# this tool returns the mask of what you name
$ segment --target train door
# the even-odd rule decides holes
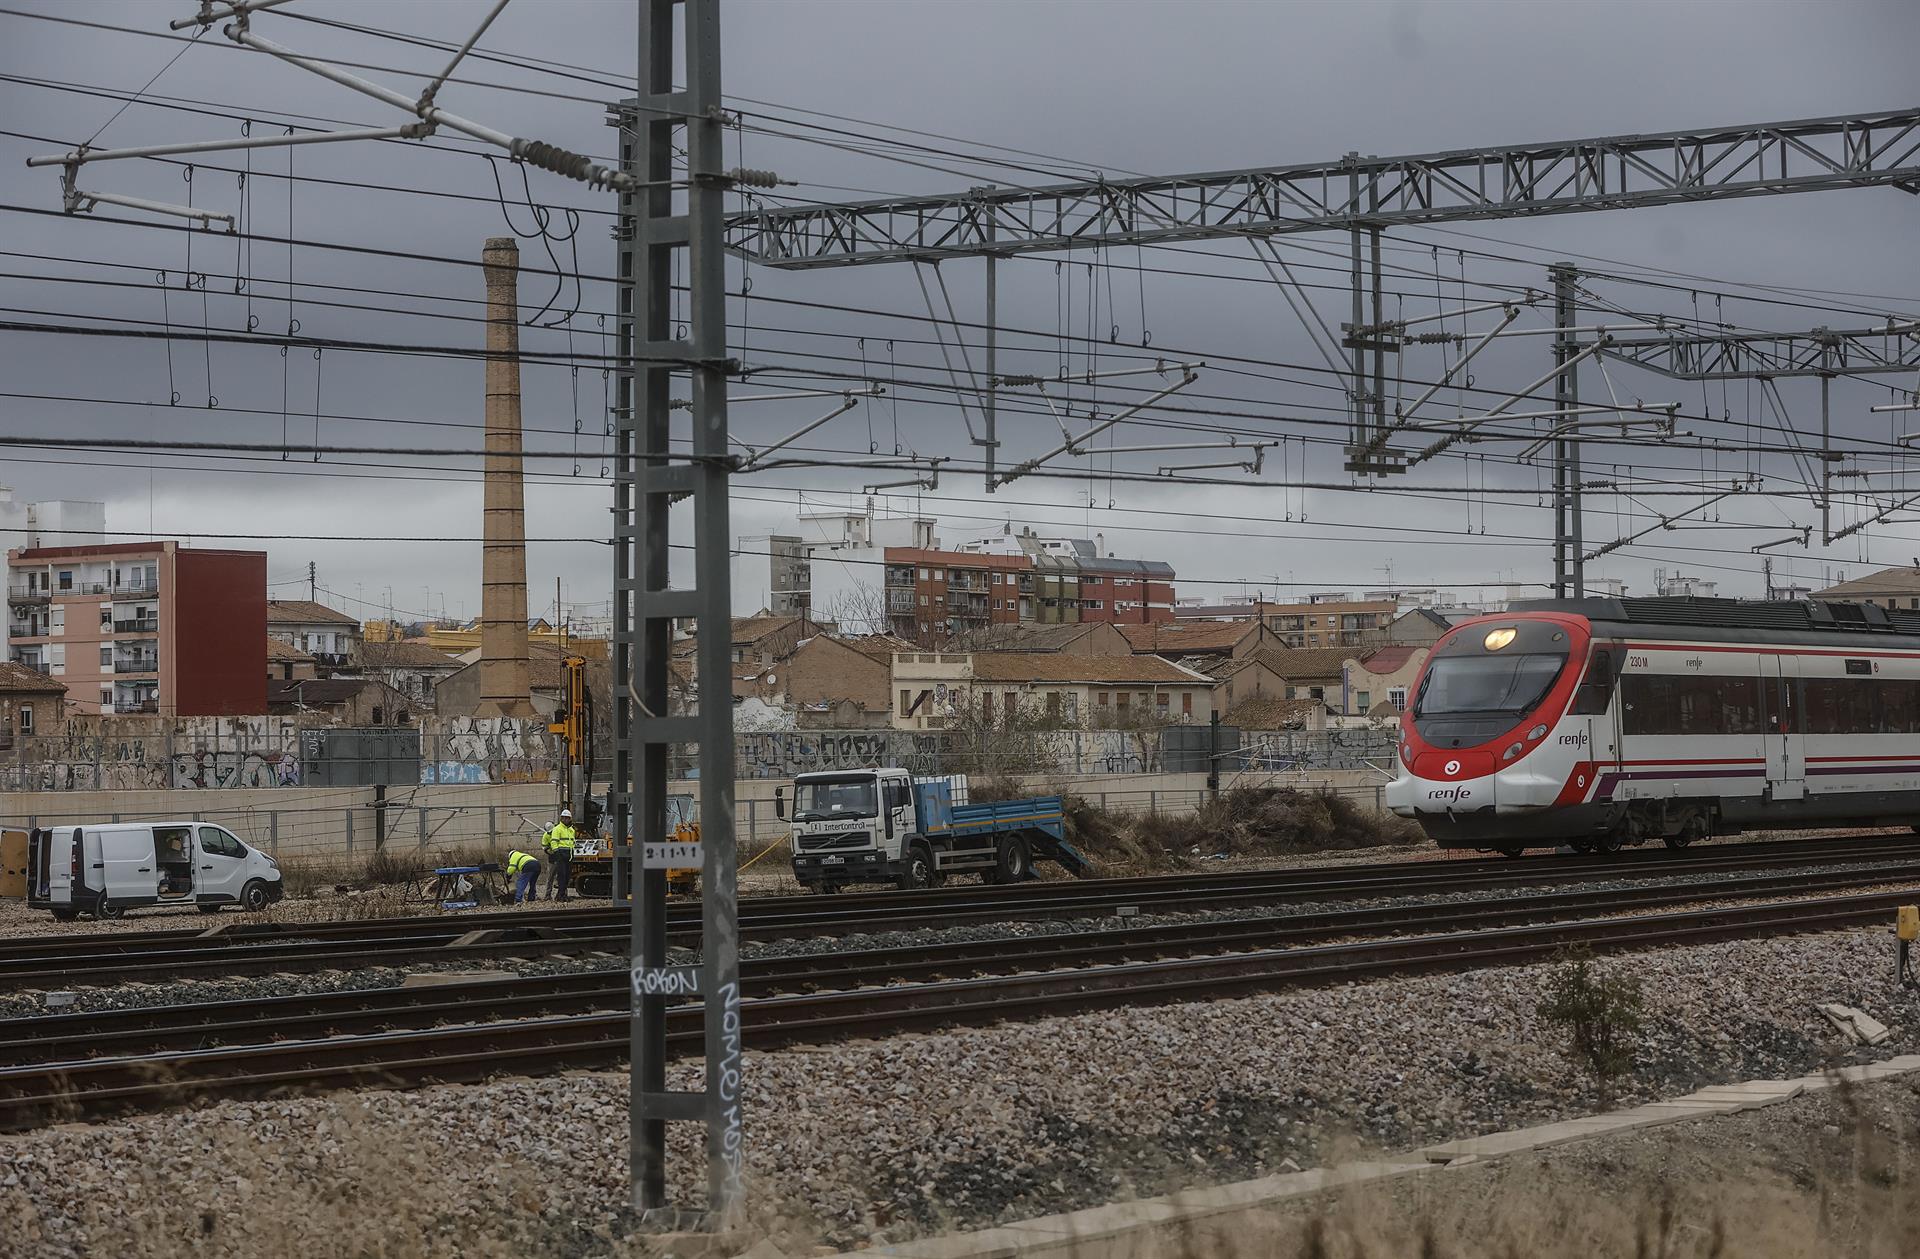
[[[1621,742],[1622,722],[1621,711],[1615,704],[1619,675],[1626,659],[1623,643],[1594,643],[1591,651],[1588,666],[1570,710],[1575,719],[1584,718],[1584,735],[1587,754],[1597,772],[1620,771],[1623,757]]]
[[[1761,656],[1762,681],[1769,703],[1766,742],[1766,777],[1769,798],[1776,801],[1805,799],[1806,791],[1804,719],[1799,707],[1798,660],[1783,654]]]

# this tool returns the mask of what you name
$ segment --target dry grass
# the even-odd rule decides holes
[[[279,862],[288,899],[335,893],[342,890],[371,890],[416,884],[436,867],[479,864],[503,861],[506,851],[480,844],[449,848],[381,850],[363,858],[343,856],[307,857],[289,856]]]
[[[621,1204],[620,1167],[603,1156],[576,1166],[579,1148],[534,1129],[479,1159],[461,1156],[468,1141],[460,1122],[411,1127],[392,1104],[369,1099],[327,1108],[261,1103],[221,1124],[215,1112],[124,1122],[103,1142],[81,1127],[0,1140],[0,1163],[13,1162],[21,1181],[0,1189],[6,1255],[34,1259],[109,1254],[127,1259],[287,1259],[310,1256],[398,1259],[714,1256],[736,1256],[763,1238],[787,1255],[812,1254],[823,1227],[800,1202],[777,1203],[765,1181],[750,1181],[749,1227],[713,1246],[646,1235]],[[1905,1082],[1831,1093],[1766,1111],[1583,1142],[1496,1162],[1424,1174],[1086,1246],[1079,1259],[1397,1259],[1823,1259],[1835,1255],[1890,1259],[1910,1253],[1920,1218],[1913,1152],[1920,1150],[1919,1093]],[[545,1083],[528,1081],[529,1103]]]
[[[1133,1253],[1141,1259],[1490,1259],[1592,1259],[1597,1256],[1633,1256],[1637,1259],[1893,1259],[1911,1254],[1919,1220],[1920,1095],[1910,1082],[1865,1090],[1842,1088],[1808,1102],[1793,1121],[1758,1111],[1731,1121],[1700,1121],[1468,1168],[1429,1173],[1232,1219],[1166,1231]]]
[[[1265,856],[1312,851],[1343,850],[1414,843],[1423,838],[1413,823],[1357,804],[1337,794],[1284,787],[1234,787],[1189,814],[1118,815],[1074,796],[1067,800],[1068,840],[1099,859],[1137,869],[1167,869],[1182,866],[1197,858],[1217,856]]]

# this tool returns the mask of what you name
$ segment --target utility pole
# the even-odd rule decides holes
[[[309,573],[309,585],[310,589],[309,602],[317,602],[317,572],[316,563],[310,560],[308,565]]]
[[[1559,262],[1548,268],[1555,295],[1555,363],[1560,369],[1555,376],[1555,415],[1551,423],[1564,431],[1555,443],[1554,482],[1555,541],[1554,546],[1554,597],[1584,597],[1584,559],[1580,488],[1579,442],[1565,435],[1571,412],[1578,404],[1578,365],[1572,361],[1579,352],[1573,341],[1577,314],[1576,269],[1571,263]]]
[[[986,391],[983,410],[985,486],[988,493],[993,493],[995,489],[997,442],[997,258],[989,252],[985,257],[985,291],[986,313],[985,348]],[[986,230],[988,241],[993,239],[994,227],[990,212]],[[888,388],[897,390],[897,382],[890,381]]]
[[[728,493],[735,457],[729,449],[726,390],[730,370],[725,319],[724,197],[732,181],[724,172],[718,0],[641,0],[638,94],[610,111],[620,131],[621,169],[633,182],[620,201],[618,337],[623,364],[614,421],[614,768],[608,787],[609,819],[616,837],[630,836],[633,1019],[630,1100],[632,1204],[649,1218],[686,1228],[687,1214],[667,1211],[667,1121],[705,1121],[708,1194],[697,1226],[720,1228],[735,1214],[743,1194],[742,1053],[738,965]],[[671,748],[697,742],[700,760],[702,951],[699,967],[669,965],[666,948],[666,875],[669,862],[666,789]],[[665,1090],[667,996],[697,996],[704,1005],[706,1068],[700,1093]],[[670,715],[668,666],[671,624],[689,615],[696,620],[698,716]],[[691,496],[695,547],[692,588],[673,589],[669,580],[669,506]],[[692,456],[670,461],[671,385],[676,372],[691,378]],[[671,313],[673,262],[684,256],[690,306],[686,337],[677,339]],[[672,159],[677,139],[687,154],[687,178],[676,179]],[[676,17],[683,32],[682,56],[675,57]]]

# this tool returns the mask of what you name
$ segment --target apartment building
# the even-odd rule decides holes
[[[1034,578],[1032,614],[1021,617],[1044,624],[1109,623],[1118,625],[1163,623],[1175,620],[1174,569],[1164,562],[1116,558],[1109,552],[1103,533],[1089,538],[1047,536],[1025,527],[1016,532],[1010,524],[1000,533],[962,543],[957,549],[969,553],[1026,556],[1033,561]]]
[[[312,655],[323,674],[358,664],[364,631],[356,618],[317,602],[304,600],[269,600],[266,609],[267,633],[278,641]]]
[[[892,656],[893,724],[898,729],[937,729],[972,717],[989,726],[1029,717],[1067,726],[1126,727],[1144,724],[1203,724],[1211,719],[1215,680],[1185,665],[1148,655],[1085,656],[1056,653],[983,652],[977,653],[899,653]]]
[[[1130,560],[1096,556],[1077,557],[1079,576],[1080,620],[1125,625],[1171,624],[1174,619],[1174,569],[1162,561]]]
[[[172,540],[139,543],[19,548],[7,552],[8,659],[63,681],[71,711],[172,716],[251,715],[267,711],[266,553],[185,548]]]
[[[939,642],[996,625],[1012,625],[1031,618],[1033,599],[1033,563],[1026,555],[988,554],[888,546],[885,550],[885,594],[887,619],[893,635],[918,643]]]
[[[811,615],[836,624],[845,634],[866,635],[885,633],[893,622],[885,602],[885,552],[890,548],[932,550],[941,547],[933,518],[883,514],[869,498],[860,509],[802,511],[792,528],[779,533],[739,537],[733,551],[731,578],[736,609],[762,609],[778,615]]]

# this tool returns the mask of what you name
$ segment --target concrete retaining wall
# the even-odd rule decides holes
[[[371,854],[377,846],[374,789],[365,787],[0,792],[0,825],[21,826],[193,818],[219,822],[249,842],[277,855],[324,857]],[[388,788],[387,846],[435,849],[480,844],[500,847],[533,839],[557,808],[556,788],[545,783],[519,784],[443,784]],[[1032,794],[1072,793],[1120,814],[1189,813],[1207,798],[1206,774],[1035,775],[1022,781]],[[742,844],[753,849],[784,838],[787,825],[775,815],[774,791],[788,784],[772,779],[742,779],[736,784],[739,831]],[[1380,808],[1380,777],[1365,771],[1319,771],[1223,778],[1223,787],[1242,781],[1338,791],[1374,808]],[[670,791],[698,794],[698,781],[675,781]]]

